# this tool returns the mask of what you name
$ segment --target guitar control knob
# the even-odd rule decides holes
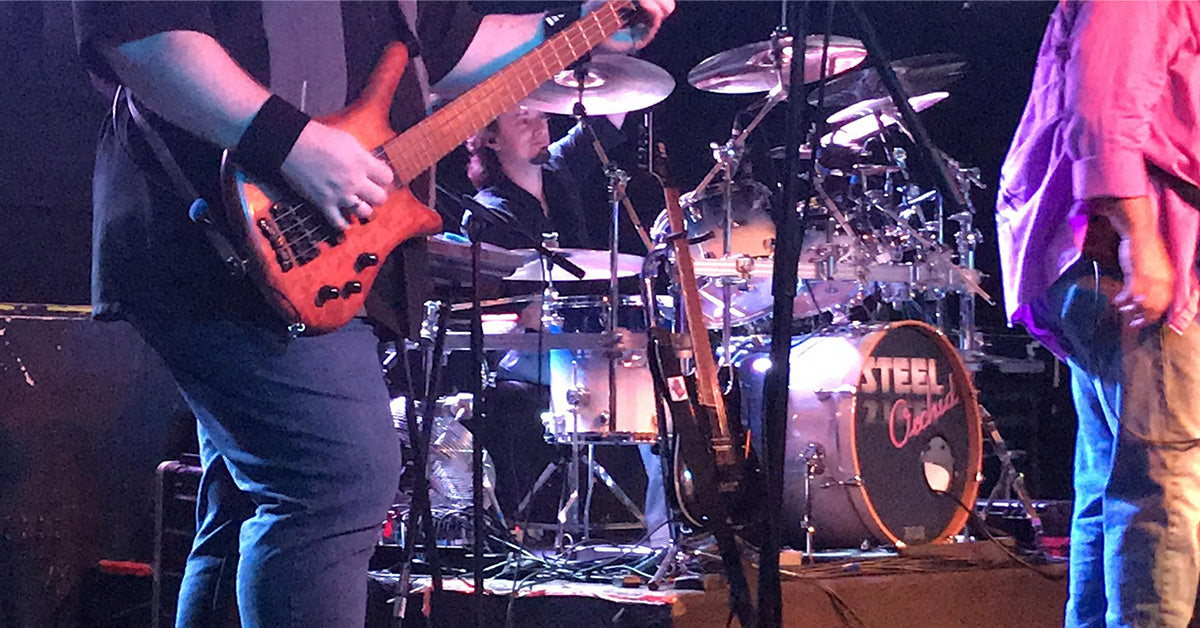
[[[356,257],[354,266],[356,272],[360,272],[367,268],[375,266],[379,264],[379,258],[376,254],[370,253],[362,253]]]
[[[343,297],[347,297],[351,295],[360,293],[363,290],[361,282],[357,281],[351,281],[346,283],[342,290]]]
[[[319,288],[315,302],[318,307],[323,305],[327,302],[336,299],[340,296],[340,292],[336,286],[326,285]]]

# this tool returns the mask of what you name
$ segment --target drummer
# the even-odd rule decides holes
[[[546,113],[519,106],[501,114],[487,127],[467,140],[466,145],[469,156],[467,175],[478,191],[474,199],[487,207],[511,214],[522,230],[537,235],[557,233],[557,246],[568,248],[607,249],[607,221],[602,212],[586,212],[584,200],[591,200],[583,185],[603,173],[601,162],[591,143],[591,133],[578,123],[562,138],[551,144]],[[590,118],[589,125],[606,151],[611,151],[627,141],[621,129],[626,113],[617,113],[610,116]],[[534,245],[520,231],[506,228],[482,229],[484,241],[507,248],[528,248]],[[464,218],[464,225],[471,219],[469,212]]]
[[[603,174],[602,163],[590,140],[592,131],[607,153],[626,143],[626,136],[621,129],[627,114],[617,113],[588,119],[591,132],[579,122],[563,137],[551,144],[547,114],[521,105],[499,115],[496,120],[465,142],[469,157],[467,176],[478,190],[474,200],[500,213],[511,215],[516,228],[501,226],[480,229],[483,241],[510,249],[531,247],[529,236],[546,236],[552,246],[600,250],[608,248],[607,229],[609,214],[604,211],[586,211],[589,187],[604,188],[596,181]],[[544,389],[532,395],[527,381],[548,382],[544,376],[519,377],[519,367],[510,371],[500,368],[493,408],[512,417],[529,417],[511,422],[506,434],[491,434],[489,447],[498,466],[509,466],[518,478],[539,472],[541,468],[515,469],[537,463],[536,456],[516,456],[506,462],[498,437],[512,444],[520,432],[542,428],[537,415],[549,405]],[[658,459],[646,444],[639,447],[648,480],[644,511],[652,546],[669,543],[665,497]],[[505,487],[497,486],[501,504],[521,496],[505,496]],[[469,211],[463,218],[464,230],[472,219]],[[531,482],[521,480],[516,483],[526,488]],[[539,364],[547,364],[549,360],[535,360]]]

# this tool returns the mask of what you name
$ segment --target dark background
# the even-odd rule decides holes
[[[0,506],[0,565],[27,565],[22,543],[58,548],[42,557],[76,557],[68,571],[51,565],[2,571],[33,579],[20,585],[22,599],[32,596],[51,606],[76,579],[64,576],[101,557],[147,560],[146,526],[151,507],[153,466],[181,412],[157,363],[125,327],[87,323],[15,323],[0,316],[0,371]],[[0,302],[88,303],[90,252],[90,176],[95,137],[109,105],[92,88],[74,52],[69,3],[0,2],[0,233]],[[984,244],[977,257],[986,289],[999,300],[1000,292],[992,213],[999,167],[1027,96],[1037,48],[1053,2],[871,2],[863,4],[892,59],[937,52],[959,53],[969,62],[967,77],[950,87],[951,98],[921,115],[938,147],[958,160],[981,168],[989,188],[974,194]],[[695,185],[711,165],[708,143],[726,141],[734,113],[759,97],[707,94],[687,86],[686,72],[708,55],[767,38],[780,19],[778,2],[684,2],[642,56],[668,70],[678,82],[675,92],[654,110],[658,136],[671,147],[675,170],[686,186]],[[1001,309],[979,303],[979,319],[993,353],[1031,358],[1044,372],[1014,375],[989,366],[977,374],[977,388],[1013,447],[1028,452],[1021,462],[1036,498],[1069,498],[1074,419],[1058,366],[1040,349],[1026,349],[1029,339],[1005,326]],[[0,625],[32,625],[13,613],[12,586],[0,581]],[[443,183],[464,191],[469,189],[456,153],[441,168]],[[835,15],[834,34],[859,37],[849,9],[842,4]],[[775,112],[761,130],[774,144],[783,145],[781,112]],[[34,376],[52,385],[27,386],[18,362],[22,355],[39,370]],[[489,10],[540,10],[545,2],[490,3]],[[996,477],[995,460],[984,465],[989,478]]]

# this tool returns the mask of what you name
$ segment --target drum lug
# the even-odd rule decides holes
[[[825,462],[826,450],[823,445],[816,443],[809,443],[805,451],[801,456],[806,464],[808,474],[810,478],[825,474],[826,469]]]
[[[837,486],[856,487],[861,487],[862,483],[862,479],[860,475],[856,475],[844,480],[831,481],[824,483],[819,487],[823,489]]]
[[[840,387],[831,389],[822,389],[814,391],[816,398],[820,401],[826,401],[836,396],[840,397],[845,396],[854,395],[857,391],[856,386],[850,385]]]
[[[566,399],[569,405],[578,408],[586,407],[590,405],[591,395],[589,389],[582,387],[574,388],[567,391]]]

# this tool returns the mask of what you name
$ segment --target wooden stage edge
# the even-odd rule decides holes
[[[1038,565],[1037,571],[1011,563],[986,567],[947,570],[897,569],[884,575],[861,574],[825,577],[786,578],[782,584],[784,626],[826,628],[894,628],[991,627],[1056,628],[1062,626],[1067,593],[1067,564]],[[494,594],[485,595],[485,626],[588,628],[592,626],[638,626],[684,628],[726,627],[728,593],[722,581],[708,591],[671,592],[656,600],[633,600],[639,589],[619,589],[602,585],[584,585],[590,592],[569,593],[562,590],[528,588],[509,606],[510,596]],[[433,602],[439,626],[472,626],[474,617],[468,588],[453,592],[448,591]],[[414,596],[404,628],[429,626],[417,610],[429,599]],[[369,627],[388,628],[389,624],[376,607]],[[510,586],[506,580],[497,589]],[[655,595],[642,588],[648,598]],[[376,603],[383,598],[376,592]]]

